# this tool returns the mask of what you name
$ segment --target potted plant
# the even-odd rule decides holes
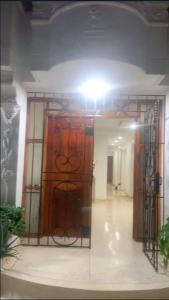
[[[167,271],[169,264],[169,216],[167,219],[167,223],[162,226],[159,232],[158,241],[159,239],[159,244],[160,254],[162,255],[163,259],[163,265],[165,270]]]
[[[24,231],[25,225],[23,219],[23,208],[19,207],[12,206],[8,204],[3,204],[1,205],[0,206],[0,256],[3,262],[4,257],[5,258],[13,257],[17,257],[17,253],[16,249],[18,246],[17,239],[18,241],[19,236],[21,236]]]

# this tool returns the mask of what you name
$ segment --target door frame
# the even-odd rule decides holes
[[[164,107],[165,101],[165,96],[151,95],[122,95],[117,96],[117,94],[114,98],[108,99],[107,103],[104,103],[105,106],[114,103],[118,109],[117,111],[113,111],[109,113],[105,112],[101,110],[102,116],[112,118],[130,118],[135,119],[136,122],[140,123],[140,117],[141,105],[147,105],[152,103],[158,99],[162,102]],[[44,115],[46,110],[53,109],[49,107],[51,103],[56,103],[60,108],[52,110],[68,113],[72,113],[72,110],[70,110],[70,104],[79,104],[79,100],[77,96],[71,95],[64,96],[63,98],[57,94],[50,93],[44,94],[42,96],[37,93],[30,93],[28,96],[28,104],[27,127],[27,134],[25,144],[25,157],[24,174],[23,195],[22,206],[25,207],[25,198],[26,184],[27,172],[28,150],[27,145],[34,142],[33,139],[28,138],[29,123],[29,118],[30,104],[33,102],[44,102]],[[138,165],[138,158],[140,158],[140,150],[142,146],[140,143],[140,132],[136,129],[135,137],[134,174],[134,192],[133,215],[133,239],[136,241],[142,241],[143,239],[141,232],[136,225],[137,224],[140,208],[140,194],[139,179],[140,173]],[[85,114],[89,116],[95,114],[96,117],[96,112],[91,109],[86,110],[86,104],[85,102],[83,108],[84,112],[80,112],[75,110],[73,113],[81,115]],[[129,110],[125,109],[126,106],[131,104],[134,103],[137,108],[133,111],[134,115],[131,116]],[[30,233],[26,236],[37,236],[37,234]],[[37,142],[43,144],[43,139],[39,139]],[[164,112],[161,118],[161,125],[162,123]],[[160,152],[162,158],[162,149]],[[164,130],[161,128],[161,132]]]

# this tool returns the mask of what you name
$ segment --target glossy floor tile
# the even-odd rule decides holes
[[[107,284],[113,286],[118,285],[122,290],[124,285],[136,286],[137,285],[153,285],[164,284],[169,287],[169,277],[162,274],[156,273],[142,251],[142,244],[132,240],[132,215],[133,211],[132,206],[132,198],[126,197],[123,192],[115,191],[109,186],[108,189],[108,198],[104,201],[95,200],[93,203],[92,216],[92,245],[91,249],[43,247],[23,247],[23,254],[21,258],[14,266],[14,271],[23,274],[54,280],[57,282],[77,284],[91,284],[100,287]]]

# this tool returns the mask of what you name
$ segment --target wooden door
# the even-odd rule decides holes
[[[92,191],[92,174],[93,152],[93,117],[87,117],[70,114],[54,112],[47,112],[45,122],[44,162],[43,167],[42,209],[41,212],[41,235],[53,235],[63,237],[90,237],[91,227],[91,213]]]

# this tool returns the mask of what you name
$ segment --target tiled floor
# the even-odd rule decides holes
[[[99,289],[105,286],[111,289],[115,288],[122,289],[126,287],[140,289],[138,288],[164,287],[169,286],[169,277],[163,274],[156,273],[145,256],[142,251],[142,244],[132,240],[132,199],[126,196],[121,192],[113,191],[110,186],[107,201],[93,201],[92,230],[92,249],[66,248],[30,247],[24,247],[23,256],[15,265],[13,270],[19,274],[31,275],[32,277],[45,279],[54,282],[75,286],[80,285],[94,286]]]

